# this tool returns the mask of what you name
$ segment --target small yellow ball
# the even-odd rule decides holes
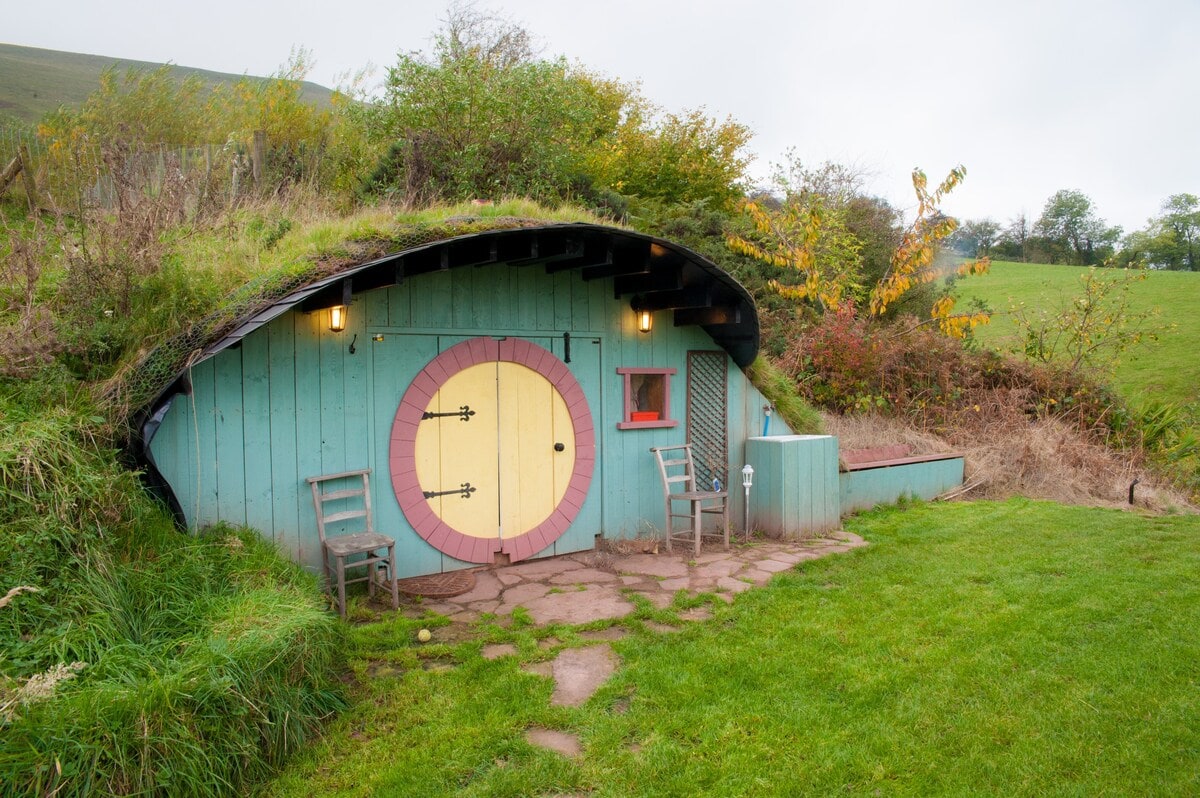
[[[423,643],[430,641],[432,637],[431,632],[427,629],[421,629],[417,635],[418,640]]]

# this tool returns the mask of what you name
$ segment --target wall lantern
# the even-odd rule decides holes
[[[749,516],[750,494],[753,479],[754,469],[750,464],[745,464],[742,470],[742,483],[745,493],[743,527],[745,537],[748,542],[750,538]]]
[[[346,326],[347,305],[337,305],[330,308],[330,318],[329,329],[333,332],[343,332]]]
[[[641,296],[635,296],[631,302],[631,306],[634,312],[636,324],[638,331],[642,333],[649,333],[652,328],[652,310],[644,306]]]
[[[649,333],[652,328],[652,311],[643,308],[635,310],[638,331],[642,333]]]
[[[348,278],[342,280],[341,291],[342,296],[339,304],[335,305],[330,308],[330,317],[329,328],[331,332],[340,332],[344,331],[346,327],[348,307],[352,300],[352,281]]]

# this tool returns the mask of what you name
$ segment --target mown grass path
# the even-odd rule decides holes
[[[846,528],[872,541],[866,549],[802,564],[728,604],[712,599],[713,618],[664,635],[642,625],[683,609],[685,601],[666,611],[643,607],[624,639],[611,643],[623,665],[583,707],[550,707],[551,682],[521,670],[521,665],[587,642],[569,627],[482,625],[473,639],[418,650],[411,640],[421,621],[400,618],[356,629],[357,702],[314,749],[272,787],[276,795],[515,795],[669,796],[676,795],[1188,795],[1200,791],[1200,518],[1144,518],[1126,513],[1015,500],[1000,503],[929,505],[882,511],[848,520]],[[528,745],[523,732],[533,724],[575,732],[584,746],[574,760]],[[479,654],[485,642],[514,642],[519,655],[488,661]]]

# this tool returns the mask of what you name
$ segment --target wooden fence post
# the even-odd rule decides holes
[[[5,193],[8,187],[13,181],[22,168],[22,162],[19,155],[13,158],[3,170],[0,174],[0,198]]]
[[[18,156],[21,160],[23,167],[21,171],[30,211],[36,213],[40,207],[34,175],[32,168],[32,163],[28,151],[27,145],[23,142],[19,146]]]
[[[252,170],[255,186],[260,189],[262,188],[265,172],[266,144],[266,135],[264,130],[256,130],[253,135],[252,164]]]

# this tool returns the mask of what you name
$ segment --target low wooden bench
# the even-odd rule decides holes
[[[846,472],[911,464],[962,458],[962,453],[939,453],[920,455],[913,455],[912,447],[904,444],[841,450],[839,458],[839,471]]]
[[[964,478],[965,457],[958,453],[943,453],[914,455],[909,445],[893,445],[841,451],[839,459],[839,476],[841,514],[893,503],[905,497],[930,500],[960,486]]]

